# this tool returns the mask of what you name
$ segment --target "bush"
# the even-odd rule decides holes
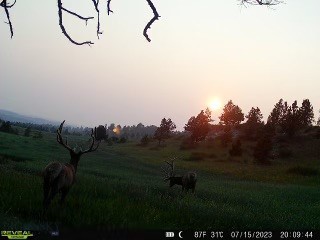
[[[17,130],[12,128],[11,123],[8,121],[4,122],[3,121],[0,127],[0,131],[3,132],[9,133],[12,134],[18,134],[18,131]]]
[[[125,137],[121,137],[119,141],[119,143],[126,143],[127,142],[127,138]]]
[[[232,147],[229,152],[230,156],[242,156],[242,152],[241,143],[240,139],[237,139],[237,140],[233,142]]]
[[[315,139],[320,139],[320,129],[317,129],[317,130],[314,136]]]
[[[229,129],[225,129],[224,133],[218,138],[220,138],[220,142],[222,147],[227,147],[227,146],[231,141],[232,143],[232,134],[231,129],[227,128]]]
[[[43,137],[43,136],[42,132],[38,131],[37,132],[36,131],[33,137],[33,138],[38,139],[42,139]]]
[[[189,158],[185,159],[191,161],[199,161],[204,160],[207,156],[207,154],[203,152],[192,152]]]
[[[144,135],[141,139],[140,141],[140,145],[143,146],[147,146],[151,141],[150,137],[148,135]]]
[[[113,142],[111,138],[107,138],[106,140],[105,138],[105,142],[106,142],[108,146],[112,146],[114,142]]]
[[[293,156],[291,155],[293,155],[291,150],[289,148],[285,147],[281,147],[279,150],[279,157],[282,158],[289,158]]]
[[[316,169],[306,167],[296,166],[298,167],[293,167],[288,169],[287,172],[287,173],[292,174],[304,176],[314,176],[319,175],[319,171]]]
[[[194,142],[189,138],[185,139],[184,139],[181,144],[180,146],[180,150],[184,150],[195,149],[197,147],[197,143]]]
[[[31,128],[29,127],[27,127],[24,132],[24,136],[29,137],[31,132]]]
[[[269,155],[272,149],[272,145],[271,136],[267,134],[265,134],[259,139],[258,140],[256,146],[254,147],[254,151],[253,155],[257,163],[262,164],[268,164],[270,163],[269,159],[268,161]]]

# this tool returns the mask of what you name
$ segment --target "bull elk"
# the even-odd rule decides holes
[[[165,181],[170,181],[170,187],[174,186],[175,185],[181,185],[182,187],[182,191],[186,190],[188,192],[189,189],[192,189],[193,194],[194,193],[197,180],[197,174],[194,172],[188,172],[184,174],[181,176],[175,176],[175,173],[174,168],[175,168],[174,164],[174,160],[172,160],[171,163],[167,161],[165,161],[166,165],[166,167],[162,167],[163,172],[165,173],[164,180]]]
[[[99,147],[100,141],[99,141],[94,148],[95,142],[95,135],[96,129],[91,131],[91,145],[87,150],[83,151],[81,150],[77,152],[68,145],[67,138],[64,143],[62,136],[62,130],[65,119],[60,125],[60,126],[57,130],[57,142],[69,151],[70,155],[70,159],[69,163],[52,162],[45,167],[43,174],[44,179],[43,186],[44,194],[43,205],[46,210],[57,193],[61,193],[60,205],[64,202],[65,198],[75,181],[75,177],[77,170],[78,163],[80,158],[83,154],[95,151]]]

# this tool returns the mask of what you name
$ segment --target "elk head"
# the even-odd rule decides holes
[[[78,164],[80,158],[83,154],[96,151],[99,146],[100,140],[95,146],[95,132],[92,128],[91,137],[91,142],[90,147],[86,150],[81,150],[77,152],[69,146],[67,138],[63,142],[62,133],[62,129],[65,122],[64,120],[60,125],[60,126],[57,130],[57,142],[69,151],[70,155],[70,159],[69,163],[52,162],[45,167],[43,176],[44,178],[44,182],[43,186],[44,192],[44,198],[43,203],[45,208],[47,208],[54,197],[57,193],[61,193],[61,198],[60,203],[62,203],[74,182]]]
[[[163,171],[165,175],[164,177],[164,181],[170,181],[169,186],[171,187],[175,185],[181,185],[182,187],[182,191],[186,190],[187,192],[190,188],[194,193],[197,180],[197,174],[194,172],[188,172],[184,174],[182,175],[184,176],[175,176],[175,172],[174,171],[175,167],[174,162],[175,159],[171,160],[171,164],[169,161],[165,161],[166,165],[165,166],[167,167],[162,167],[162,171]]]

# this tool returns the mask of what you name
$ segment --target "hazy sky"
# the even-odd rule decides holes
[[[309,98],[314,107],[316,118],[320,107],[320,13],[320,0],[291,0],[272,9],[256,6],[241,8],[236,0],[155,0],[154,2],[161,16],[160,21],[156,21],[149,32],[152,42],[148,43],[142,35],[143,28],[153,15],[145,0],[112,0],[112,8],[115,13],[108,17],[105,11],[106,5],[101,6],[102,27],[104,34],[97,41],[95,32],[96,21],[89,22],[87,28],[84,22],[71,16],[65,16],[67,30],[77,40],[92,40],[96,44],[92,46],[74,46],[62,35],[59,27],[56,1],[33,0],[29,1],[18,0],[16,6],[10,11],[15,33],[14,37],[11,41],[3,9],[0,13],[0,108],[20,113],[59,121],[65,119],[68,123],[89,126],[114,122],[132,125],[141,122],[146,125],[152,124],[159,125],[162,117],[171,117],[181,130],[190,117],[197,114],[206,107],[211,98],[219,98],[224,105],[230,98],[247,113],[252,106],[258,106],[266,118],[275,104],[281,97],[291,103],[296,99],[300,105],[303,99]],[[64,0],[64,6],[86,16],[96,16],[90,0]],[[212,112],[215,119],[221,112]]]

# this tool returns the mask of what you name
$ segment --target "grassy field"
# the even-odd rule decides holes
[[[255,165],[251,156],[251,143],[244,143],[244,157],[233,158],[229,157],[228,150],[220,147],[218,143],[204,144],[197,149],[183,151],[179,149],[181,141],[176,139],[166,142],[166,147],[156,148],[156,143],[142,147],[133,142],[109,146],[104,142],[96,152],[84,155],[80,161],[75,184],[68,195],[64,206],[60,207],[55,198],[46,215],[42,211],[42,183],[41,172],[48,163],[54,160],[65,162],[69,160],[68,152],[56,142],[54,134],[44,133],[44,139],[36,139],[3,133],[0,132],[0,229],[21,229],[44,230],[50,228],[54,223],[65,228],[124,229],[253,229],[271,230],[295,229],[320,229],[320,175],[319,140],[297,141],[290,145],[293,153],[291,158],[273,160],[270,166]],[[177,174],[189,170],[195,170],[199,176],[195,195],[181,193],[181,187],[170,188],[163,182],[161,168],[163,161],[173,156],[180,158],[176,162]],[[88,138],[71,136],[70,145],[79,142],[85,143]],[[192,160],[196,154],[202,154],[202,160]]]

